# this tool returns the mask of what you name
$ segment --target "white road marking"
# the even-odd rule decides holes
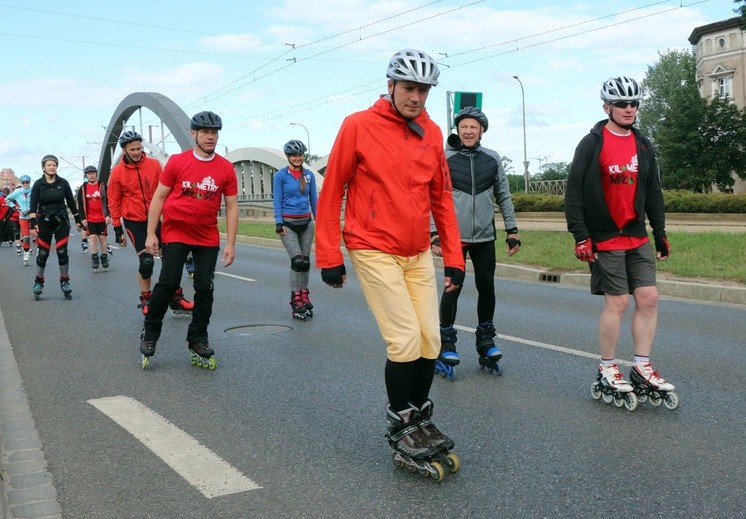
[[[140,441],[208,499],[219,496],[238,493],[261,488],[253,481],[246,477],[192,437],[179,429],[167,420],[134,399],[124,396],[106,397],[87,401],[110,418]]]
[[[249,282],[254,282],[258,280],[241,276],[240,276],[233,274],[223,272],[215,271],[215,274],[233,278]]]
[[[601,360],[599,355],[587,352],[568,348],[556,345],[545,343],[499,334],[496,336],[501,339],[522,344],[546,349],[569,354],[581,357],[590,358],[596,360]],[[453,327],[463,331],[474,333],[477,329],[456,325]],[[633,362],[622,360],[617,360],[618,365],[633,366]]]

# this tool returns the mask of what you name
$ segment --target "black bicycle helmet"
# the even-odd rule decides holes
[[[42,168],[43,168],[46,162],[50,160],[54,161],[57,166],[59,166],[59,161],[57,157],[51,154],[47,154],[49,155],[46,155],[42,158],[41,163]]]
[[[298,140],[290,140],[284,145],[283,150],[286,155],[302,155],[306,153],[307,149],[305,145],[302,141]]]
[[[483,131],[486,132],[488,128],[488,119],[484,113],[478,108],[471,106],[466,106],[461,109],[454,117],[454,125],[457,126],[461,120],[467,118],[471,118],[476,120],[480,123],[483,128]]]
[[[210,111],[204,111],[194,115],[191,120],[191,130],[210,129],[222,130],[222,120],[218,115]]]
[[[128,144],[135,141],[139,141],[142,142],[143,140],[142,136],[138,133],[134,131],[126,131],[120,136],[119,141],[120,147],[123,148]]]

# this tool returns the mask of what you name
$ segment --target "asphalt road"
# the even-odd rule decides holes
[[[312,272],[311,293],[317,311],[309,322],[292,321],[288,304],[288,260],[284,250],[239,245],[236,265],[218,269],[211,337],[219,368],[213,372],[190,365],[185,344],[187,320],[167,315],[161,340],[148,370],[141,370],[137,344],[142,320],[137,309],[136,261],[131,249],[116,252],[109,273],[92,274],[74,236],[71,266],[73,301],[64,300],[55,281],[56,259],[50,259],[45,293],[37,303],[31,295],[33,267],[23,268],[13,250],[0,247],[0,305],[63,514],[67,518],[536,517],[597,517],[611,515],[655,517],[744,517],[746,481],[744,307],[662,300],[654,363],[677,387],[682,403],[676,411],[644,405],[632,413],[592,399],[596,326],[601,300],[582,289],[559,285],[498,280],[497,326],[504,354],[504,375],[500,378],[479,370],[471,332],[461,330],[458,344],[463,359],[453,383],[436,377],[432,391],[437,425],[455,439],[464,469],[440,485],[392,465],[385,439],[384,347],[350,267],[347,286],[341,291],[323,287],[317,271]],[[90,402],[122,396],[135,401],[161,417],[260,488],[210,497]],[[470,275],[459,303],[458,325],[474,328],[475,293]],[[628,319],[620,341],[619,358],[631,359]],[[186,443],[174,446],[178,457],[190,454]],[[206,483],[217,489],[223,482],[214,479]],[[225,332],[243,326],[241,335]]]

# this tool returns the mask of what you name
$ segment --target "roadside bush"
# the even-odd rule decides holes
[[[664,198],[667,213],[746,213],[746,193],[735,194],[713,193],[701,194],[683,190],[665,190]],[[511,195],[517,212],[564,212],[564,197],[560,195],[533,193],[528,194],[519,192]]]

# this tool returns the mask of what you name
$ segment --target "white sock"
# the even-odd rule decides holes
[[[644,356],[634,355],[633,361],[636,366],[640,366],[642,365],[649,364],[650,362],[649,356]]]

